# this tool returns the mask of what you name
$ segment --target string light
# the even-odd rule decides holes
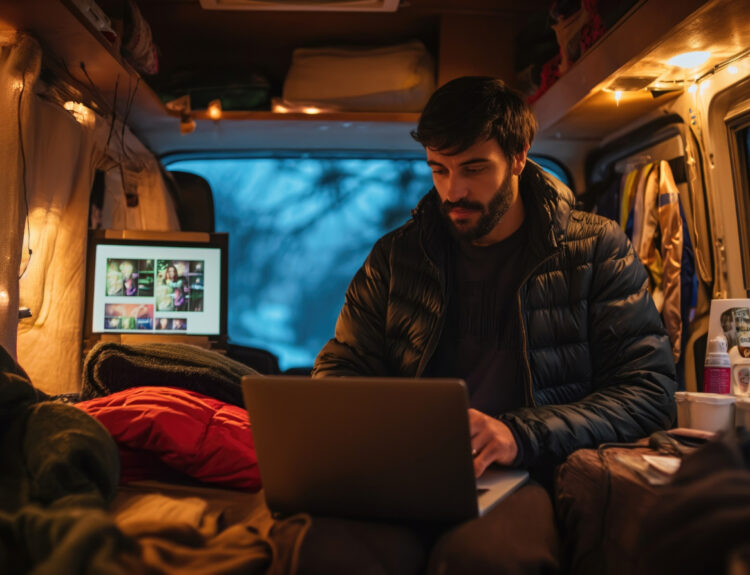
[[[614,92],[614,96],[617,107],[618,106],[622,98],[623,93],[622,90],[617,90]]]
[[[222,108],[220,99],[216,99],[209,102],[207,110],[209,117],[213,120],[219,120],[222,115]]]
[[[85,126],[93,126],[95,122],[95,117],[92,111],[88,107],[81,103],[70,101],[68,101],[63,104],[64,108],[72,114],[78,123]]]

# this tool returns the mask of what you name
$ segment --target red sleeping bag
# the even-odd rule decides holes
[[[259,489],[261,485],[248,414],[244,409],[192,391],[165,387],[135,387],[103,397],[80,402],[77,406],[99,420],[109,431],[117,443],[121,454],[121,482],[127,482],[142,479],[163,479],[163,474],[159,470],[163,465],[201,481],[236,488]]]

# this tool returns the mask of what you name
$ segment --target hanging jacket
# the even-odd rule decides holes
[[[649,164],[640,170],[641,180],[636,193],[635,206],[632,225],[633,233],[632,242],[636,252],[649,273],[649,290],[668,332],[675,362],[680,359],[682,332],[681,297],[683,246],[683,229],[679,195],[668,161]]]
[[[529,160],[519,182],[530,233],[528,252],[530,268],[517,294],[524,364],[521,368],[526,386],[526,407],[496,415],[510,427],[519,445],[518,466],[560,462],[573,450],[610,441],[630,441],[670,425],[674,417],[675,368],[664,328],[646,288],[648,276],[616,222],[572,209],[574,197],[566,187]],[[440,340],[449,297],[447,277],[451,240],[439,212],[439,199],[434,189],[421,200],[409,222],[379,240],[349,286],[333,337],[318,354],[313,371],[314,376],[361,375],[420,377]]]
[[[672,347],[675,363],[679,360],[681,349],[682,317],[681,312],[681,278],[683,251],[683,229],[679,193],[668,162],[660,161],[658,168],[658,213],[661,241],[660,249],[664,270],[662,282],[662,288],[664,292],[664,306],[662,310],[662,317],[668,333]]]

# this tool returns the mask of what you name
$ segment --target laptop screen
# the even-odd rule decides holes
[[[88,313],[86,331],[91,334],[143,334],[223,336],[226,332],[226,234],[205,234],[206,241],[190,241],[196,234],[170,233],[152,237],[126,238],[110,238],[94,235],[90,241],[87,302]]]

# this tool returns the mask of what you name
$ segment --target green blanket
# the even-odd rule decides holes
[[[45,574],[60,573],[125,574],[133,571],[127,566],[137,560],[136,544],[121,533],[105,510],[117,487],[119,476],[119,464],[117,448],[109,433],[94,419],[71,405],[46,401],[47,397],[33,388],[26,375],[5,350],[0,347],[0,460],[2,464],[0,475],[0,574],[26,573]]]

